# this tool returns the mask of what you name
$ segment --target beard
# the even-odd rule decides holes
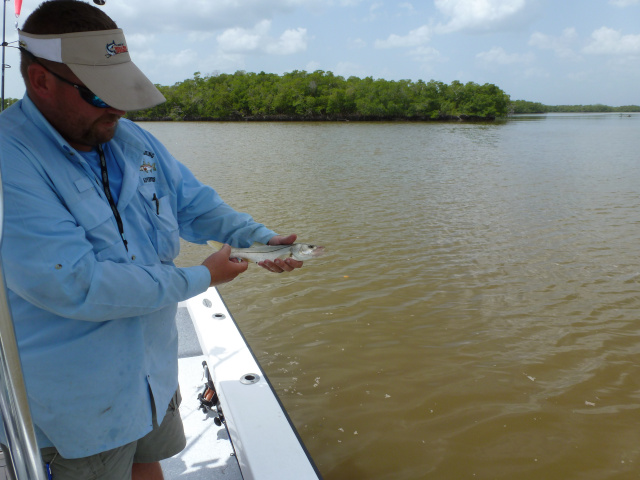
[[[110,141],[115,135],[119,119],[127,112],[110,108],[101,109],[87,105],[75,91],[60,90],[54,98],[52,104],[44,105],[45,109],[39,109],[51,124],[71,146],[81,151],[88,151],[100,144]]]
[[[114,137],[120,116],[111,114],[107,114],[98,119],[83,131],[77,142],[90,147],[94,147],[100,144],[106,143]]]
[[[118,122],[121,117],[112,113],[106,113],[95,119],[87,121],[87,118],[75,117],[73,122],[65,122],[64,126],[59,127],[58,129],[62,136],[75,148],[79,150],[87,151],[101,144],[109,142],[114,136],[118,126]]]

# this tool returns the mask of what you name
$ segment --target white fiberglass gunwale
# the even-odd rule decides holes
[[[223,301],[217,289],[211,287],[208,291],[185,302],[217,392],[235,454],[244,480],[317,480],[321,477],[275,392]]]

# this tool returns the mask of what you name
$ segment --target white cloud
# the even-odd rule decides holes
[[[495,28],[508,21],[512,17],[522,11],[526,5],[526,0],[435,0],[435,5],[445,16],[450,17],[450,21],[445,25],[440,25],[439,30],[445,33],[453,32],[463,30],[490,30]]]
[[[361,38],[358,38],[354,39],[348,38],[347,41],[349,48],[354,49],[361,49],[366,47],[367,46],[367,42]]]
[[[407,2],[403,2],[397,5],[402,10],[406,10],[404,11],[408,14],[414,13],[415,9],[411,3]]]
[[[336,2],[329,2],[330,5],[336,3],[340,6],[347,7],[354,7],[361,3],[363,1],[361,0],[339,0]]]
[[[262,20],[251,29],[240,28],[240,27],[227,29],[221,34],[217,36],[218,45],[221,51],[228,54],[238,53],[242,54],[253,53],[263,53],[285,55],[291,54],[306,50],[307,46],[307,30],[303,28],[289,29],[282,33],[279,38],[270,37],[271,21],[267,20]]]
[[[336,75],[342,76],[345,78],[352,76],[363,78],[371,75],[370,70],[362,65],[350,62],[339,62],[332,71]]]
[[[368,14],[365,18],[365,21],[373,21],[377,19],[378,17],[378,13],[380,10],[384,5],[382,2],[375,2],[370,5]]]
[[[528,64],[533,62],[534,58],[533,54],[524,54],[508,53],[501,47],[493,47],[488,51],[477,54],[475,58],[486,64],[508,65],[519,64]]]
[[[309,72],[313,72],[321,69],[321,65],[319,62],[315,61],[312,61],[308,62],[305,68],[305,71]]]
[[[567,59],[578,58],[571,47],[571,44],[574,43],[578,36],[575,28],[566,28],[560,37],[548,35],[538,32],[533,33],[530,38],[528,44],[545,50],[553,50],[558,57]]]
[[[196,31],[192,32],[189,32],[187,38],[189,42],[194,43],[208,42],[215,36],[215,32],[209,31],[211,32]]]
[[[127,34],[126,37],[127,43],[130,51],[137,53],[139,51],[153,48],[157,43],[157,39],[155,35],[148,35],[137,33]]]
[[[271,54],[288,55],[307,50],[307,30],[304,28],[298,28],[296,29],[287,29],[276,41],[271,41],[267,40],[265,47],[265,51]]]
[[[427,63],[435,61],[442,60],[440,52],[436,49],[432,47],[428,46],[420,46],[409,51],[409,55],[415,59],[415,60],[423,63]]]
[[[601,27],[593,32],[591,36],[591,42],[583,50],[584,53],[598,55],[640,55],[640,34],[631,34],[623,35],[620,31],[605,27]]]
[[[172,55],[169,55],[163,63],[163,67],[180,68],[187,67],[196,64],[198,57],[198,53],[190,49],[186,49]]]
[[[261,47],[261,39],[267,35],[271,25],[270,20],[264,20],[260,22],[251,30],[239,27],[227,29],[221,34],[217,36],[218,45],[222,51],[229,53],[246,53],[254,51]]]
[[[609,0],[609,3],[615,6],[621,7],[625,7],[638,4],[640,3],[640,0]]]
[[[406,36],[401,36],[394,34],[390,35],[386,40],[376,40],[375,45],[376,48],[413,47],[425,44],[429,41],[431,34],[430,28],[426,25],[425,25],[411,31]]]
[[[298,7],[313,6],[317,4],[317,0],[206,0],[156,0],[152,3],[143,7],[142,2],[123,2],[112,0],[106,2],[105,10],[126,32],[130,30],[140,32],[187,32],[220,30],[231,27],[242,27],[247,28],[262,20],[271,19],[280,14],[293,12]]]
[[[540,68],[532,68],[534,67],[525,69],[524,73],[524,77],[527,78],[549,78],[552,76],[547,71]]]

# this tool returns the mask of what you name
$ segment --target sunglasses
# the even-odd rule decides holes
[[[43,68],[58,79],[63,82],[74,87],[79,93],[82,99],[89,104],[95,107],[100,108],[110,108],[110,106],[99,97],[86,87],[81,85],[76,84],[72,82],[52,71],[39,61],[37,57],[36,57],[25,49],[20,49],[25,52],[26,52],[31,56],[35,63],[39,64]]]

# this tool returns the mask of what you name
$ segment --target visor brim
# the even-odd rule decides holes
[[[166,100],[162,94],[140,70],[132,61],[108,66],[67,64],[72,71],[84,84],[89,89],[111,107],[125,111],[132,111],[150,108],[164,102]]]

